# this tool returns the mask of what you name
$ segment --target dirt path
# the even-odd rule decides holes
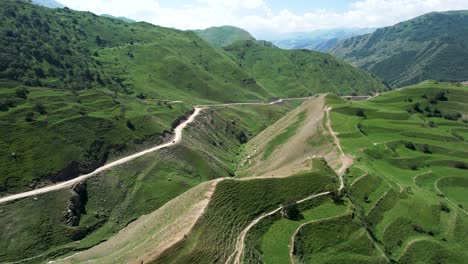
[[[311,160],[318,157],[324,158],[333,169],[338,169],[341,165],[341,154],[333,144],[333,139],[325,125],[324,119],[325,117],[325,95],[319,95],[307,100],[301,105],[288,113],[276,122],[264,130],[248,142],[246,146],[246,150],[238,166],[236,177],[263,178],[279,178],[286,177],[309,170],[311,166]],[[290,130],[292,126],[294,129]]]
[[[330,133],[334,139],[334,142],[336,146],[339,150],[341,154],[342,166],[338,169],[337,173],[340,179],[340,186],[338,190],[340,193],[344,187],[344,183],[343,176],[347,168],[351,167],[353,163],[353,159],[345,154],[342,149],[339,138],[338,138],[337,134],[333,129],[331,124],[330,113],[331,107],[328,107],[326,110],[327,121],[326,125]]]
[[[232,259],[234,264],[240,264],[241,258],[243,254],[243,252],[245,241],[245,237],[249,230],[253,227],[260,221],[266,217],[270,216],[280,211],[283,207],[281,206],[277,208],[258,217],[254,220],[242,231],[237,240],[235,249],[226,262],[227,263],[231,263]],[[302,203],[309,200],[322,196],[330,194],[329,190],[328,192],[324,192],[317,194],[315,194],[301,200],[297,201],[297,203]]]
[[[419,176],[423,176],[429,174],[433,173],[432,172],[432,170],[430,170],[427,172],[415,175],[412,180],[413,180],[413,184],[417,186],[418,186],[416,183],[416,181]]]
[[[174,136],[170,141],[154,147],[136,153],[106,164],[98,168],[92,172],[64,182],[30,191],[11,195],[0,198],[0,204],[24,198],[46,193],[70,187],[79,182],[83,181],[100,173],[101,172],[108,170],[114,167],[128,162],[150,153],[169,147],[174,146],[181,143],[183,131],[190,123],[192,123],[202,110],[211,107],[215,107],[239,105],[272,105],[291,100],[307,100],[309,97],[304,98],[293,98],[279,99],[270,103],[264,103],[260,102],[256,103],[237,103],[214,105],[206,105],[196,106],[193,113],[190,115],[188,119],[183,122],[174,129]]]
[[[350,185],[351,186],[352,186],[365,177],[368,176],[368,172],[367,171],[359,177],[354,180]]]
[[[468,215],[468,211],[458,206],[457,203],[456,203],[451,200],[439,189],[438,184],[441,179],[448,178],[446,177],[442,177],[438,179],[434,182],[434,187],[436,191],[440,194],[444,196],[444,199],[448,202],[453,206],[461,211],[467,215]]]
[[[237,240],[235,249],[226,262],[228,264],[233,260],[233,264],[240,264],[242,258],[245,242],[245,237],[249,230],[264,218],[274,214],[281,210],[283,207],[281,206],[277,208],[260,216],[251,222],[240,234]],[[341,192],[345,187],[343,178],[344,172],[353,164],[353,159],[344,153],[340,144],[340,141],[336,134],[333,130],[331,124],[330,115],[329,113],[331,109],[330,107],[326,109],[327,127],[331,135],[333,136],[335,145],[339,150],[341,154],[342,166],[335,172],[339,175],[340,185],[337,192]],[[331,194],[331,190],[327,192],[325,192],[313,195],[295,202],[297,203],[302,203],[320,196]]]
[[[30,191],[25,192],[4,197],[0,198],[0,204],[3,203],[19,199],[37,195],[70,187],[77,183],[96,175],[101,172],[105,171],[114,167],[128,162],[145,155],[159,150],[165,148],[176,145],[180,143],[182,138],[182,133],[186,126],[193,122],[194,120],[200,113],[204,108],[202,107],[197,107],[189,118],[174,129],[174,136],[172,140],[166,143],[142,151],[125,157],[109,163],[97,169],[92,172],[64,182]]]
[[[295,263],[294,256],[294,241],[296,236],[301,228],[308,224],[311,224],[317,222],[332,220],[333,219],[342,217],[348,215],[346,214],[342,214],[344,215],[339,215],[330,217],[313,220],[302,224],[297,228],[291,237],[290,242],[290,250],[289,254],[290,256],[290,260],[291,264],[293,264]]]

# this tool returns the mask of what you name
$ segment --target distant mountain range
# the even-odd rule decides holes
[[[202,30],[194,30],[195,33],[213,46],[216,47],[223,47],[232,44],[237,41],[242,40],[256,40],[250,33],[243,29],[231,26],[222,26],[220,27],[212,27]]]
[[[117,17],[107,14],[103,14],[100,16],[104,17],[116,19],[121,20],[128,23],[133,23],[137,22],[137,21],[124,17],[121,16]]]
[[[63,8],[66,6],[56,1],[52,0],[32,0],[31,2],[37,5],[38,5],[50,8]]]
[[[407,21],[399,23],[393,26],[378,29],[374,33],[343,40],[330,49],[330,53],[379,76],[393,86],[403,86],[417,83],[429,79],[441,81],[468,81],[468,11],[450,11],[429,13]]]
[[[376,30],[372,28],[355,28],[353,29],[340,29],[318,30],[310,32],[300,33],[292,33],[280,35],[273,38],[272,42],[277,46],[281,48],[288,49],[307,49],[325,52],[334,45],[341,40],[355,36],[367,34]]]

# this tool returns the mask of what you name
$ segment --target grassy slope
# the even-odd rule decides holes
[[[150,96],[161,96],[174,100],[172,93],[164,94],[169,90],[174,90],[179,96],[184,95],[186,99],[195,97],[220,101],[245,99],[253,97],[258,99],[268,95],[262,88],[247,81],[252,78],[233,63],[230,59],[201,39],[195,33],[160,27],[144,23],[127,23],[116,19],[100,17],[88,12],[78,12],[65,9],[50,9],[37,6],[21,1],[8,0],[1,3],[3,13],[1,17],[2,27],[1,49],[2,61],[0,68],[0,77],[38,86],[71,89],[83,89],[91,87],[108,87],[120,92],[135,93],[145,92]],[[222,98],[220,91],[224,91],[226,95]],[[128,69],[136,69],[139,75]],[[231,97],[234,93],[238,93],[236,97]]]
[[[336,186],[337,180],[336,176],[330,168],[323,163],[321,167],[316,165],[313,171],[281,179],[258,179],[243,181],[224,181],[219,183],[205,214],[188,238],[179,245],[169,250],[155,261],[159,263],[214,263],[225,262],[234,249],[235,242],[240,232],[254,219],[263,213],[276,208],[281,204],[290,201],[294,201],[325,190],[333,190]]]
[[[328,101],[335,107],[332,113],[332,125],[339,135],[345,152],[352,154],[355,158],[354,166],[347,174],[348,196],[356,207],[356,213],[389,258],[406,264],[419,258],[426,263],[435,263],[439,261],[454,263],[465,263],[468,258],[466,235],[468,231],[467,226],[468,214],[463,207],[464,200],[462,193],[467,191],[463,183],[466,179],[467,151],[466,134],[468,126],[460,117],[457,121],[433,116],[436,108],[445,116],[456,111],[466,116],[468,109],[466,87],[444,83],[425,82],[425,83],[400,90],[386,93],[370,101],[347,102],[330,97]],[[434,100],[442,91],[446,100]],[[365,117],[357,116],[357,109],[362,109]],[[424,249],[433,253],[429,256],[425,256]],[[419,103],[420,113],[414,110]]]
[[[263,131],[248,143],[237,173],[237,177],[268,176],[282,177],[297,173],[304,170],[308,170],[311,158],[318,156],[324,157],[331,167],[335,169],[341,165],[337,150],[332,143],[332,139],[323,124],[324,114],[324,94],[307,100],[298,107],[284,116],[274,124]]]
[[[329,52],[353,64],[369,71],[379,76],[392,85],[401,86],[418,83],[428,79],[433,79],[441,81],[464,81],[468,79],[468,74],[466,70],[468,39],[464,33],[468,30],[468,11],[452,11],[451,12],[431,13],[388,27],[376,30],[374,33],[341,41]]]
[[[353,93],[362,94],[368,94],[385,89],[384,85],[371,75],[327,54],[305,50],[283,50],[273,46],[268,42],[240,41],[224,48],[224,49],[233,59],[239,65],[248,72],[252,74],[258,82],[260,84],[272,93],[279,96],[308,96],[312,94],[324,92],[333,92],[339,94],[349,94]]]
[[[202,30],[194,30],[195,33],[203,39],[215,47],[222,47],[227,46],[237,41],[242,40],[255,40],[250,34],[250,33],[240,28],[235,27],[231,26],[222,26],[220,27],[213,27]]]
[[[15,101],[17,106],[5,112],[0,112],[0,129],[3,135],[0,141],[0,165],[3,169],[0,178],[0,193],[11,192],[16,192],[53,181],[59,181],[90,170],[103,163],[106,159],[115,157],[142,147],[141,142],[146,141],[153,144],[160,142],[165,131],[171,130],[173,121],[188,112],[189,108],[183,104],[163,105],[159,106],[155,103],[147,103],[124,94],[115,94],[108,90],[96,89],[87,90],[73,93],[69,91],[41,88],[29,88],[28,99],[20,99],[15,96],[15,88],[8,88],[4,86],[1,91],[2,98],[10,98]],[[45,108],[45,113],[41,114],[35,109],[37,104],[42,104]],[[32,119],[27,121],[28,116]]]
[[[88,12],[78,12],[65,9],[50,9],[37,6],[21,1],[8,0],[0,3],[2,11],[0,31],[4,33],[0,39],[0,93],[0,129],[3,136],[1,140],[0,165],[6,170],[0,177],[0,194],[17,192],[48,183],[52,180],[63,180],[91,170],[106,161],[107,156],[114,157],[136,149],[131,145],[139,145],[143,142],[153,144],[161,141],[163,132],[171,130],[174,121],[188,112],[193,104],[210,101],[250,101],[271,97],[265,90],[251,81],[252,77],[234,64],[225,54],[209,45],[193,33],[159,27],[143,23],[129,24],[119,20],[96,16]],[[16,95],[16,89],[27,88],[30,92],[26,99]],[[184,104],[164,105],[157,100],[184,100]],[[38,114],[37,103],[45,106],[45,113]],[[136,98],[137,94],[140,98],[155,99],[146,103]]]
[[[118,167],[87,180],[87,200],[85,204],[85,211],[78,226],[71,227],[64,224],[65,215],[71,194],[66,190],[39,196],[37,201],[31,198],[21,200],[0,206],[2,226],[8,226],[8,230],[0,235],[0,244],[5,250],[0,253],[0,261],[11,261],[44,254],[44,259],[72,250],[88,248],[111,236],[141,215],[150,213],[187,190],[205,181],[220,177],[228,177],[234,174],[242,147],[240,140],[241,133],[250,137],[259,132],[258,124],[267,125],[282,116],[290,107],[277,105],[266,108],[262,106],[236,109],[223,108],[215,111],[210,110],[204,111],[186,131],[181,145],[142,157],[130,163]],[[263,114],[270,116],[270,120],[264,120]],[[257,128],[249,131],[248,126]],[[49,201],[55,206],[50,206]]]
[[[302,225],[312,221],[346,213],[348,210],[348,206],[335,204],[329,197],[320,197],[299,205],[301,212],[301,218],[297,220],[292,220],[285,217],[278,213],[269,217],[264,219],[258,224],[247,234],[246,241],[246,250],[243,259],[246,263],[267,263],[278,264],[290,262],[290,248],[291,238],[297,229]]]
[[[328,220],[312,222],[303,226],[295,238],[295,254],[300,263],[386,263],[385,260],[374,246],[372,240],[368,237],[364,228],[358,219],[354,219],[351,215],[347,215]]]

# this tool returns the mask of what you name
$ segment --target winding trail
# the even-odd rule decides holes
[[[290,261],[292,264],[295,263],[294,255],[295,239],[296,235],[299,233],[300,229],[306,225],[318,222],[326,221],[346,216],[348,214],[341,214],[343,215],[338,215],[330,217],[313,220],[302,224],[297,228],[291,237],[290,242],[290,250],[289,254],[290,258]]]
[[[442,178],[438,178],[434,183],[434,188],[439,194],[443,195],[443,198],[452,205],[452,206],[461,211],[467,215],[468,215],[468,211],[458,206],[457,203],[454,202],[450,199],[442,192],[438,186],[440,180],[444,179],[449,177],[440,177]]]
[[[260,221],[266,217],[270,216],[278,212],[282,209],[283,209],[283,205],[279,207],[258,217],[249,224],[241,233],[238,238],[236,243],[236,247],[234,251],[230,256],[226,262],[227,263],[231,263],[231,261],[234,257],[234,264],[240,264],[241,258],[242,258],[245,241],[245,237],[249,230],[253,227]],[[317,194],[315,194],[303,199],[295,202],[299,204],[312,199],[322,196],[327,195],[331,193],[330,191],[326,191],[328,192],[324,192]]]
[[[282,206],[277,208],[260,216],[255,219],[242,231],[238,237],[235,248],[234,252],[231,254],[226,262],[226,264],[232,263],[236,264],[240,264],[244,250],[245,240],[246,235],[252,227],[253,227],[260,221],[266,217],[270,216],[280,211],[284,207]],[[353,159],[344,153],[340,144],[340,141],[336,134],[333,130],[331,124],[330,116],[329,112],[333,108],[329,107],[325,109],[326,113],[327,123],[327,127],[330,133],[334,137],[334,142],[341,154],[342,166],[335,172],[339,175],[340,185],[337,191],[340,193],[345,187],[344,183],[343,176],[347,168],[351,166],[353,162]],[[296,202],[297,203],[302,203],[309,200],[322,196],[331,194],[333,191],[328,191],[317,194],[312,195]]]
[[[72,186],[77,183],[85,180],[102,172],[136,159],[147,154],[169,147],[180,144],[182,139],[183,131],[188,125],[194,121],[201,111],[210,107],[218,107],[242,105],[274,105],[284,101],[299,100],[306,100],[311,97],[304,97],[302,98],[290,98],[278,99],[269,103],[260,102],[248,103],[231,103],[225,104],[203,105],[195,106],[193,112],[189,117],[189,118],[177,126],[174,130],[174,136],[170,141],[156,146],[130,155],[106,164],[90,173],[83,175],[67,181],[29,191],[0,197],[0,204],[24,198],[59,190]]]
[[[338,190],[340,194],[344,187],[344,183],[343,176],[347,168],[351,167],[353,163],[353,159],[345,154],[341,146],[340,141],[338,137],[336,132],[332,128],[330,116],[330,112],[333,108],[329,107],[325,109],[326,113],[326,117],[327,119],[326,125],[330,133],[334,139],[334,142],[341,154],[342,165],[337,171],[340,181],[340,186]]]
[[[351,186],[352,186],[357,183],[357,182],[361,180],[365,177],[369,175],[369,174],[366,170],[364,174],[363,174],[359,177],[354,180],[350,185]]]

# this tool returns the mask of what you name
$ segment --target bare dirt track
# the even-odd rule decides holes
[[[335,169],[341,166],[341,158],[340,153],[333,145],[333,139],[328,131],[322,122],[325,117],[324,102],[325,95],[320,95],[308,99],[300,106],[289,113],[248,142],[246,148],[246,154],[240,164],[238,170],[238,174],[241,178],[245,176],[250,178],[257,177],[261,178],[282,177],[286,177],[310,169],[311,161],[314,158],[321,157],[325,158],[330,166]],[[279,144],[267,158],[265,154],[273,141],[280,136],[298,121],[302,115],[304,120],[298,126],[294,134],[283,144]]]
[[[183,122],[174,129],[174,137],[169,141],[160,145],[135,153],[112,162],[108,163],[92,172],[64,182],[30,191],[6,196],[0,198],[0,204],[24,198],[46,193],[70,187],[77,183],[81,182],[102,172],[117,166],[128,162],[150,153],[169,147],[174,146],[180,143],[183,135],[183,131],[188,125],[194,121],[201,111],[209,107],[219,107],[235,105],[272,105],[280,103],[284,101],[293,100],[304,100],[310,97],[303,98],[293,98],[279,99],[269,103],[258,102],[250,103],[231,103],[227,104],[196,106],[193,112],[188,119]]]
[[[234,263],[235,264],[240,264],[243,256],[245,241],[245,237],[249,230],[257,224],[261,220],[280,211],[283,207],[281,206],[277,208],[260,216],[251,222],[240,234],[237,239],[236,246],[234,252],[230,256],[226,262],[226,264]],[[334,143],[339,150],[341,154],[341,166],[337,169],[335,171],[339,177],[340,185],[337,191],[340,192],[344,189],[345,185],[344,184],[343,176],[347,168],[351,166],[353,162],[353,159],[345,154],[342,149],[339,138],[338,139],[337,134],[333,129],[331,123],[330,116],[330,112],[331,108],[326,108],[326,119],[327,127],[330,133],[334,139]],[[322,196],[331,194],[331,190],[327,192],[320,193],[318,194],[314,194],[308,197],[295,202],[297,203],[302,203],[309,200]],[[323,106],[319,109],[323,109]],[[323,112],[321,116],[323,117]],[[291,257],[292,260],[292,254]]]

